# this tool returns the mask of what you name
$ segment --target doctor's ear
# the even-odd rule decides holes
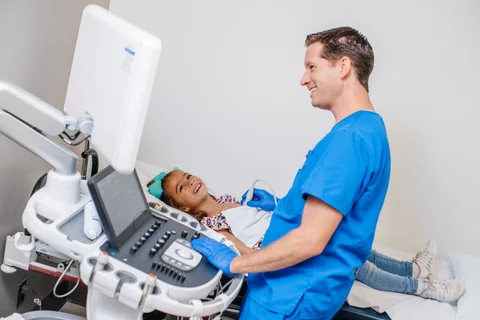
[[[345,56],[341,58],[340,59],[338,62],[340,64],[340,68],[341,78],[345,78],[351,73],[352,69],[352,62],[350,58]]]

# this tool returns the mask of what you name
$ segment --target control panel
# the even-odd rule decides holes
[[[198,231],[186,225],[174,220],[166,217],[151,215],[118,250],[113,248],[107,241],[101,249],[111,256],[148,274],[155,274],[159,280],[172,285],[183,287],[194,287],[202,285],[215,277],[218,272],[218,270],[206,260],[206,258],[192,248],[191,240],[206,237]]]

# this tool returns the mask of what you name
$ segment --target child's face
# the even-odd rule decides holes
[[[164,192],[172,198],[184,211],[195,210],[209,197],[208,189],[200,178],[180,170],[176,170],[170,174],[164,186]]]

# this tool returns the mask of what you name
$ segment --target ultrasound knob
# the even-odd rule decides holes
[[[186,238],[187,234],[188,236],[188,231],[184,230],[183,232],[182,230],[181,236],[182,238]]]
[[[149,253],[150,256],[154,256],[157,252],[158,251],[154,248],[152,248]]]

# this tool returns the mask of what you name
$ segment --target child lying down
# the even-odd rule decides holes
[[[264,235],[270,223],[271,217],[274,212],[260,210],[247,206],[243,206],[231,195],[223,195],[217,198],[209,193],[208,189],[202,179],[189,173],[178,169],[167,173],[162,172],[147,184],[150,193],[165,203],[190,215],[204,225],[222,234],[233,243],[242,255],[255,250],[260,249]],[[416,254],[412,261],[400,261],[372,250],[367,260],[363,266],[353,271],[357,280],[377,290],[416,295],[429,299],[445,302],[453,302],[459,299],[464,293],[464,284],[459,280],[436,280],[430,278],[434,272],[437,248],[433,241],[429,241],[424,249]]]

